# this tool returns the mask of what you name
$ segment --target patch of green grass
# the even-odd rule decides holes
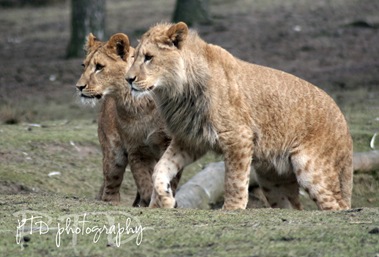
[[[42,127],[31,127],[26,124],[0,126],[1,135],[0,140],[1,146],[0,181],[22,185],[30,189],[26,194],[0,195],[0,252],[12,256],[26,255],[31,256],[102,256],[106,255],[121,256],[304,256],[352,256],[358,252],[363,256],[374,256],[379,253],[379,235],[370,232],[379,226],[379,210],[375,201],[369,198],[379,198],[377,190],[379,182],[375,177],[369,174],[355,174],[355,183],[360,186],[354,188],[353,207],[364,207],[362,211],[340,212],[300,211],[268,209],[250,209],[242,211],[196,210],[177,209],[173,210],[130,208],[134,197],[135,187],[130,172],[126,172],[122,190],[122,202],[118,206],[93,200],[102,180],[101,165],[101,155],[96,136],[96,124],[88,121],[56,121],[44,122]],[[61,229],[69,217],[81,219],[85,212],[87,215],[88,227],[110,226],[109,220],[113,219],[116,224],[125,224],[126,217],[132,217],[132,223],[138,219],[141,225],[145,228],[141,244],[137,246],[135,238],[118,246],[103,233],[98,241],[94,242],[94,233],[76,235],[76,240],[72,232],[64,232],[61,236],[60,247],[55,246],[59,223]],[[51,218],[47,234],[38,234],[38,222],[32,234],[24,234],[20,243],[16,243],[15,237],[18,223],[22,213],[29,216],[34,214],[45,219]],[[210,154],[190,166],[184,174],[183,183],[207,163],[220,159]],[[316,207],[308,198],[302,197],[307,209]],[[48,177],[50,171],[60,171],[60,175]],[[124,239],[131,237],[124,233]],[[371,209],[365,206],[377,207]]]
[[[3,149],[19,149],[24,150],[28,149],[33,150],[38,150],[38,146],[47,143],[71,143],[69,142],[83,143],[98,144],[97,139],[97,124],[90,121],[67,121],[48,121],[38,124],[28,123],[17,125],[0,125],[0,143]]]
[[[2,146],[0,150],[0,180],[9,184],[20,185],[32,191],[41,192],[56,192],[81,196],[86,196],[93,199],[100,187],[102,180],[101,152],[97,138],[97,125],[86,121],[82,122],[76,121],[69,122],[61,121],[47,122],[36,125],[25,124],[17,125],[0,125],[0,145]],[[130,172],[127,172],[123,188],[128,189],[135,186]],[[58,173],[57,175],[48,176],[53,172]]]
[[[48,252],[50,256],[156,256],[306,256],[354,256],[358,251],[361,256],[374,256],[379,253],[379,235],[373,230],[379,226],[379,210],[367,208],[359,210],[336,212],[306,211],[297,211],[270,209],[255,209],[236,211],[212,211],[177,209],[172,210],[131,208],[123,206],[114,206],[104,203],[66,197],[56,194],[45,195],[41,194],[31,195],[1,196],[0,203],[3,207],[0,212],[1,217],[0,251],[12,256],[23,254],[30,256],[43,255]],[[66,226],[69,217],[72,222],[77,218],[79,227],[109,226],[113,223],[124,227],[126,219],[130,218],[129,228],[141,225],[144,228],[140,245],[136,245],[136,237],[118,246],[103,232],[98,241],[94,242],[94,233],[77,234],[76,240],[72,231],[66,230],[60,236],[60,248],[55,247],[58,229]],[[31,215],[43,217],[37,221],[44,221],[50,229],[45,235],[38,232],[39,223],[32,225],[38,230],[24,234],[22,243],[17,245],[15,237],[18,223],[24,213],[28,219]],[[134,235],[124,233],[121,238],[125,240]],[[68,227],[74,228],[76,224],[72,223]],[[80,223],[83,219],[85,213],[85,223]],[[22,211],[18,215],[14,213]]]
[[[195,175],[197,173],[203,169],[205,168],[205,167],[208,163],[222,161],[223,157],[210,152],[195,162],[187,166],[184,170],[180,181],[180,185],[182,185]]]

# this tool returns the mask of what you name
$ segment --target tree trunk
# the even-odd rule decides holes
[[[191,26],[198,24],[209,24],[211,21],[209,7],[209,0],[177,0],[176,3],[175,10],[173,16],[173,22],[177,22],[182,21],[186,23]]]
[[[85,53],[83,49],[84,44],[87,36],[90,32],[94,34],[99,40],[103,40],[104,35],[105,21],[105,0],[71,0],[71,37],[70,42],[67,49],[67,58],[78,57],[83,57]]]
[[[175,196],[179,208],[186,208],[209,209],[211,205],[217,202],[223,196],[224,190],[224,181],[225,171],[224,162],[209,163],[205,168],[193,177],[186,183],[180,187]],[[354,172],[367,172],[379,170],[379,151],[370,151],[372,152],[354,153],[353,160]],[[257,185],[255,176],[255,172],[251,172],[250,177],[250,186]]]

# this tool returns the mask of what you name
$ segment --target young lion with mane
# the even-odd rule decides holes
[[[76,86],[83,101],[95,103],[99,100],[103,99],[98,120],[98,135],[103,155],[103,168],[104,180],[99,192],[98,199],[116,202],[120,201],[120,188],[126,167],[129,163],[137,187],[137,194],[133,206],[148,206],[153,189],[152,176],[153,168],[169,144],[170,140],[166,133],[163,121],[160,116],[151,97],[147,96],[136,99],[132,97],[130,88],[128,88],[125,76],[133,60],[134,49],[130,46],[128,37],[123,33],[114,34],[107,42],[98,41],[91,33],[88,37],[85,47],[87,54],[83,64],[84,70]],[[172,181],[172,187],[176,189],[181,173]]]
[[[338,210],[351,208],[352,176],[352,141],[346,120],[334,101],[322,90],[299,78],[281,71],[245,62],[236,58],[222,48],[205,42],[183,22],[175,24],[159,24],[153,27],[143,35],[135,53],[135,60],[126,77],[136,98],[152,95],[161,113],[172,136],[172,141],[154,169],[153,178],[154,188],[150,207],[172,208],[176,205],[170,182],[183,167],[197,159],[210,149],[224,155],[226,169],[224,209],[247,208],[250,164],[254,164],[257,174],[257,179],[271,207],[290,207],[301,209],[299,198],[299,186],[303,187],[321,210]]]

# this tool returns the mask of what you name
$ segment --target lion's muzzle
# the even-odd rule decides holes
[[[81,92],[87,87],[86,83],[85,85],[77,84],[76,86],[77,90],[79,90]]]
[[[133,83],[136,79],[136,77],[134,76],[132,77],[126,77],[126,79],[130,86],[133,87]]]

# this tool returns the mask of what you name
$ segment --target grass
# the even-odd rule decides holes
[[[0,125],[0,171],[0,181],[8,182],[0,187],[18,186],[18,195],[0,195],[0,253],[6,253],[6,256],[102,256],[106,255],[121,256],[259,256],[354,256],[359,250],[360,256],[376,256],[379,252],[379,234],[369,233],[379,227],[378,191],[379,178],[368,174],[359,174],[355,176],[353,204],[356,210],[344,212],[322,212],[313,210],[312,203],[304,197],[305,205],[308,211],[298,211],[267,209],[250,209],[230,212],[180,209],[170,210],[130,208],[135,190],[130,172],[126,172],[122,190],[122,202],[118,206],[93,200],[102,180],[101,167],[101,155],[96,136],[96,123],[82,120],[43,122],[39,128],[23,123],[16,125]],[[89,229],[111,226],[110,220],[114,219],[114,224],[125,225],[128,216],[134,228],[139,224],[145,228],[141,244],[137,246],[135,237],[117,247],[116,241],[108,239],[104,231],[98,241],[94,242],[95,232],[75,236],[71,230],[64,230],[61,235],[60,247],[56,246],[56,238],[59,228],[66,228],[67,219],[82,221],[84,213],[87,213],[86,219]],[[18,223],[23,213],[27,218],[43,216],[30,225],[30,221],[25,225],[26,233],[21,236],[20,244],[16,243],[16,234]],[[194,164],[184,173],[183,182],[187,180],[207,162],[214,160],[214,156],[210,155]],[[41,224],[45,226],[48,222],[49,232],[39,230]],[[58,171],[60,175],[49,177],[48,173]],[[123,233],[123,239],[129,239],[133,234]],[[76,227],[74,223],[67,227]],[[30,233],[31,226],[35,229]]]
[[[0,173],[0,181],[21,185],[30,191],[43,192],[49,191],[67,194],[75,194],[79,196],[85,195],[93,198],[100,184],[102,177],[101,152],[97,137],[97,124],[91,121],[83,120],[68,121],[64,120],[59,120],[55,121],[46,121],[40,124],[33,124],[23,123],[15,125],[0,125],[0,144],[2,147],[0,151],[0,170],[5,171]],[[203,164],[220,159],[210,154],[199,161],[189,166],[182,179],[181,184],[187,180],[196,172],[203,168]],[[134,195],[135,186],[129,168],[125,175],[123,187],[123,192],[129,196]],[[50,172],[59,172],[60,174],[55,176],[49,177]]]
[[[360,152],[371,151],[370,142],[374,134],[379,131],[379,112],[375,109],[370,108],[370,106],[362,106],[362,104],[358,107],[352,108],[346,106],[344,111],[349,124],[351,133],[353,138],[354,146],[354,152]],[[377,139],[375,143],[377,148],[379,147],[379,142]]]
[[[105,203],[95,202],[80,198],[76,199],[55,194],[45,195],[2,196],[0,202],[2,206],[1,233],[1,247],[6,247],[7,256],[15,256],[21,254],[31,256],[41,256],[47,253],[51,256],[122,256],[244,256],[355,256],[358,250],[360,256],[374,256],[379,253],[379,235],[375,232],[379,225],[379,210],[367,208],[338,212],[305,211],[299,212],[271,209],[253,209],[241,211],[212,211],[179,209],[173,210],[139,209],[122,206],[113,206]],[[96,226],[104,226],[108,228],[113,224],[124,227],[128,217],[130,221],[128,227],[136,232],[143,228],[140,238],[131,237],[139,233],[122,233],[119,247],[114,235],[109,239],[104,231],[98,241],[94,242],[95,233],[88,231]],[[26,218],[35,217],[34,231],[30,232],[30,220],[25,225],[25,233],[21,235],[20,245],[16,243],[16,234],[18,223],[22,219],[22,215]],[[68,228],[76,228],[74,223],[66,224],[69,218],[73,221],[77,219],[80,229],[85,228],[85,233],[76,235]],[[60,234],[60,248],[56,246],[57,234]],[[9,201],[14,202],[17,207],[5,205]],[[40,232],[40,224],[49,228]],[[20,212],[15,214],[15,210]]]
[[[71,180],[74,179],[88,186],[89,185],[97,184],[101,176],[101,172],[95,172],[96,176],[91,173],[95,170],[100,170],[101,164],[101,154],[98,144],[96,134],[96,124],[87,122],[81,123],[77,123],[73,122],[69,124],[63,121],[57,122],[46,122],[41,125],[37,124],[26,124],[1,126],[0,131],[1,136],[0,143],[2,147],[1,151],[3,158],[0,165],[0,169],[7,172],[0,172],[0,181],[22,184],[27,188],[34,188],[34,191],[47,191],[67,193],[76,191],[80,194],[89,195],[95,193],[88,190],[84,190]],[[49,172],[60,172],[60,176],[49,177]]]

